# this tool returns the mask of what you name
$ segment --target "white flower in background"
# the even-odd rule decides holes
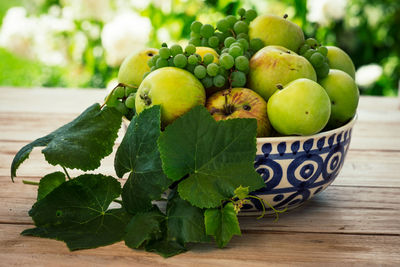
[[[168,29],[164,27],[163,27],[157,30],[157,37],[160,42],[163,43],[163,42],[168,43],[171,41],[171,37]]]
[[[362,87],[368,87],[372,85],[379,79],[383,72],[383,70],[381,66],[377,64],[373,63],[375,64],[364,65],[357,69],[356,74],[356,80],[355,78],[357,85],[358,85]]]
[[[146,8],[151,2],[151,0],[131,0],[131,3],[133,7],[138,9],[140,10]]]
[[[102,44],[105,50],[107,64],[114,66],[118,66],[123,60],[127,56],[132,53],[137,52],[145,48],[148,41],[149,41],[149,37],[152,27],[149,19],[138,15],[135,13],[125,13],[117,16],[111,21],[104,26],[101,35]]]
[[[113,11],[109,0],[65,0],[64,3],[65,7],[69,7],[72,9],[69,11],[68,15],[73,15],[75,19],[80,20],[87,19],[91,19],[103,21],[108,21],[112,16]]]
[[[20,56],[27,58],[34,58],[32,51],[32,47],[34,35],[34,31],[37,26],[37,20],[33,19],[26,18],[26,9],[22,7],[13,7],[8,10],[4,18],[0,31],[0,45],[10,51]]]
[[[348,0],[334,0],[336,1],[328,0],[308,0],[307,3],[308,14],[307,15],[307,19],[312,22],[316,22],[323,25],[328,23],[333,20],[340,20],[345,16],[346,8]]]

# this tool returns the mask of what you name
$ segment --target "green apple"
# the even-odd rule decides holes
[[[325,46],[328,50],[327,56],[329,63],[330,69],[338,69],[343,71],[350,75],[354,80],[355,78],[355,67],[351,59],[346,52],[339,48],[334,46]]]
[[[161,115],[162,125],[165,126],[169,124],[182,115],[197,105],[204,105],[206,98],[205,90],[201,82],[191,73],[185,70],[174,67],[165,67],[156,70],[147,75],[140,85],[136,94],[135,103],[136,112],[139,113],[145,109],[154,105],[161,105]]]
[[[273,15],[263,15],[259,16],[250,23],[249,30],[249,35],[250,39],[257,38],[263,40],[266,46],[271,45],[277,45],[285,47],[293,51],[298,51],[299,47],[305,42],[304,34],[301,28],[296,24],[284,18]]]
[[[323,129],[329,120],[331,109],[331,103],[328,95],[322,86],[311,80],[302,78],[291,82],[282,89],[274,93],[268,101],[267,110],[269,119],[271,124],[275,130],[284,135],[311,135],[317,133]]]
[[[154,55],[158,54],[158,50],[153,48],[148,48],[138,53],[134,53],[128,56],[122,63],[119,70],[118,77],[118,82],[124,85],[134,87],[138,87],[142,81],[145,73],[150,71],[150,68],[147,64],[148,60]]]
[[[250,60],[250,70],[248,78],[248,87],[258,93],[267,101],[272,94],[277,90],[277,85],[281,85],[283,86],[292,81],[301,78],[307,78],[316,81],[317,79],[316,73],[312,65],[308,60],[292,51],[280,46],[267,46],[258,51]]]
[[[359,96],[359,91],[357,86],[355,82],[350,75],[343,71],[339,70],[331,69],[327,77],[319,81],[320,85],[325,89],[330,98],[331,102],[331,114],[330,118],[328,122],[328,127],[333,129],[341,126],[349,120],[355,115],[358,104]]]
[[[255,118],[257,121],[257,137],[261,137],[270,136],[272,129],[267,116],[267,102],[259,95],[250,89],[244,88],[235,88],[217,92],[208,98],[206,103],[206,107],[210,112],[216,121],[237,118]]]

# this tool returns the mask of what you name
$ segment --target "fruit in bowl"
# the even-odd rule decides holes
[[[167,257],[184,252],[188,243],[209,241],[211,235],[219,247],[225,247],[233,235],[241,235],[237,216],[246,212],[271,212],[278,214],[283,210],[297,207],[324,189],[337,177],[349,148],[359,95],[354,79],[351,59],[340,49],[322,46],[314,37],[305,39],[301,28],[289,21],[287,17],[262,16],[258,18],[255,11],[240,8],[237,16],[230,15],[218,21],[215,26],[195,21],[190,25],[191,37],[187,46],[162,44],[158,51],[130,56],[121,66],[119,76],[120,82],[106,98],[103,105],[94,104],[69,123],[23,147],[14,158],[11,168],[12,180],[21,163],[27,158],[34,147],[45,147],[42,151],[50,164],[62,166],[65,173],[57,172],[46,175],[39,185],[39,192],[46,191],[46,195],[41,194],[29,213],[35,223],[36,228],[26,230],[21,234],[51,238],[55,236],[67,243],[71,250],[103,246],[123,240],[127,246],[155,252]],[[120,182],[111,176],[87,173],[70,180],[66,169],[94,170],[100,166],[100,160],[111,153],[123,118],[127,126],[125,134],[115,154],[114,165],[116,174],[120,179],[129,174],[122,188]],[[155,204],[159,199],[167,202],[163,209]],[[119,203],[121,208],[110,207],[112,201]],[[104,233],[108,238],[97,238]],[[76,198],[76,191],[83,197]],[[76,209],[83,206],[89,209]]]

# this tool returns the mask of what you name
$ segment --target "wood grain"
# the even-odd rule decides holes
[[[127,248],[122,242],[106,247],[96,249],[70,252],[62,242],[46,239],[19,236],[22,230],[33,227],[31,218],[26,214],[36,199],[36,187],[22,184],[22,179],[37,181],[44,175],[60,169],[46,163],[39,149],[35,149],[28,160],[22,164],[15,183],[10,182],[10,164],[15,153],[27,143],[52,131],[69,121],[94,102],[102,102],[105,90],[21,89],[0,87],[0,266],[196,266],[355,266],[400,266],[400,100],[395,98],[361,97],[358,112],[358,120],[355,126],[351,145],[341,173],[331,186],[301,207],[281,215],[278,222],[273,222],[273,217],[266,217],[258,220],[251,214],[241,214],[239,221],[244,232],[241,237],[236,236],[226,249],[216,249],[213,244],[197,244],[187,253],[168,259],[146,252]],[[113,154],[103,160],[103,166],[95,171],[114,175]],[[81,171],[71,170],[71,175],[79,175]]]

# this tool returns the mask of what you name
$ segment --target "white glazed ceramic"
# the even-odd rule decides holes
[[[305,202],[328,187],[338,175],[343,165],[345,157],[349,147],[353,126],[356,120],[356,116],[352,120],[342,127],[310,136],[296,136],[261,138],[257,138],[257,153],[254,166],[257,171],[263,178],[265,182],[265,187],[252,193],[270,204],[277,209],[283,209],[287,207],[288,210],[298,207]],[[242,212],[261,212],[262,206],[258,200],[251,199],[252,204],[246,204]],[[266,204],[267,214],[272,212]]]

